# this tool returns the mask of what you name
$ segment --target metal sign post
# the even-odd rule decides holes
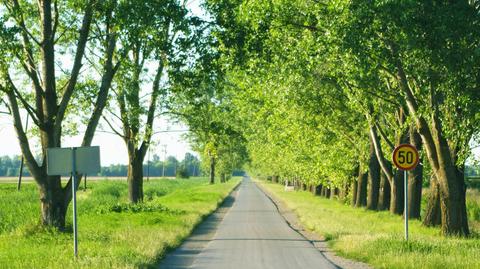
[[[76,172],[76,148],[72,148],[71,150],[72,156],[72,185],[73,215],[73,226],[74,246],[74,257],[77,258],[78,256],[78,252],[77,221],[77,217],[76,196],[76,181],[77,183],[76,177],[77,173]]]
[[[395,166],[399,169],[404,171],[404,216],[405,236],[405,240],[408,241],[408,219],[409,215],[408,210],[408,182],[407,171],[414,169],[418,165],[419,159],[419,154],[416,148],[409,144],[401,144],[394,149],[392,157],[393,162]]]
[[[409,216],[408,211],[408,195],[407,170],[405,170],[404,173],[404,208],[405,218],[404,216],[405,224],[404,222],[405,230],[405,240],[409,241],[408,240],[408,220]]]
[[[66,175],[71,174],[72,180],[72,195],[73,217],[74,258],[78,258],[78,237],[77,214],[77,209],[76,192],[78,183],[77,174],[81,174],[85,175],[100,172],[100,155],[99,147],[84,147],[62,148],[51,148],[47,149],[47,175]]]

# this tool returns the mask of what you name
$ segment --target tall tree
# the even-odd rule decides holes
[[[478,65],[476,46],[480,32],[476,26],[479,19],[478,11],[466,1],[452,3],[448,2],[400,2],[378,3],[353,1],[349,8],[350,35],[356,38],[351,47],[352,51],[363,63],[376,66],[379,74],[389,82],[403,99],[421,137],[430,166],[439,184],[440,201],[443,234],[469,235],[465,201],[465,186],[462,172],[465,159],[469,151],[468,143],[478,128],[474,116],[478,113],[474,108],[479,99],[478,92],[478,72],[474,71]],[[398,16],[397,10],[402,10],[402,16]],[[357,29],[365,29],[360,33]]]
[[[2,58],[9,57],[12,61],[2,63],[0,90],[6,94],[10,112],[25,161],[39,188],[43,224],[60,228],[65,227],[65,216],[71,197],[71,180],[63,187],[59,176],[48,176],[46,168],[46,148],[60,147],[62,138],[67,128],[68,112],[76,109],[71,106],[85,80],[81,80],[81,72],[89,41],[92,40],[91,45],[102,52],[100,59],[102,65],[100,73],[101,83],[95,87],[96,97],[87,115],[87,128],[83,136],[82,146],[90,146],[106,101],[109,88],[117,67],[113,62],[115,52],[116,27],[113,21],[115,1],[104,1],[100,3],[94,0],[85,1],[81,3],[73,1],[57,1],[43,0],[36,3],[25,1],[12,0],[2,2],[2,18],[9,23],[2,24],[2,45],[6,41],[8,45],[1,49]],[[40,159],[36,159],[32,149],[34,143],[28,138],[22,123],[22,111],[29,114],[37,130],[39,143],[41,150]],[[101,35],[91,36],[92,21],[98,21],[96,29]],[[67,71],[67,65],[71,65],[71,69]]]
[[[127,52],[127,56],[123,61],[115,83],[114,98],[116,102],[115,111],[109,110],[116,120],[120,119],[121,131],[116,127],[114,122],[105,117],[105,119],[116,134],[122,137],[126,146],[129,159],[127,180],[129,185],[129,200],[134,203],[143,201],[143,163],[154,132],[154,121],[162,112],[164,101],[167,95],[168,75],[171,70],[170,65],[180,65],[188,59],[184,56],[188,48],[187,38],[192,38],[189,33],[199,20],[189,16],[185,5],[186,1],[173,0],[169,1],[151,0],[147,1],[123,1],[118,16],[123,26],[119,34],[119,44]],[[149,97],[148,103],[143,99]],[[149,76],[153,77],[153,81],[149,80]]]

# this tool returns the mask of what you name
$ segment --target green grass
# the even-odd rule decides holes
[[[401,216],[395,216],[387,212],[376,212],[355,208],[342,204],[337,201],[318,197],[306,192],[285,192],[281,185],[261,181],[262,185],[272,192],[297,213],[302,224],[308,229],[324,236],[333,250],[342,256],[362,261],[372,265],[377,268],[480,268],[480,238],[477,230],[472,238],[446,238],[441,236],[439,228],[428,228],[421,225],[420,221],[414,220],[409,222],[410,234],[410,239],[408,243],[404,241],[404,231],[403,220]],[[474,200],[478,204],[479,199],[478,192],[469,194],[469,208],[474,208]],[[472,227],[478,227],[478,222],[472,222]]]
[[[72,233],[43,229],[39,225],[39,212],[38,194],[35,184],[25,184],[21,192],[17,192],[15,184],[0,184],[0,268],[126,268],[153,267],[164,254],[166,250],[176,247],[189,235],[191,231],[203,218],[214,210],[240,180],[234,179],[224,184],[209,185],[206,178],[200,179],[170,180],[154,180],[144,183],[145,202],[141,205],[130,205],[127,200],[127,186],[125,182],[115,181],[91,182],[87,191],[78,190],[79,259],[75,261],[72,257]],[[71,230],[71,211],[67,216],[67,230]]]

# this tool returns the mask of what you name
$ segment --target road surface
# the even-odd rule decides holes
[[[203,269],[255,269],[320,268],[339,268],[333,264],[305,238],[291,228],[280,214],[272,201],[248,178],[244,178],[237,192],[229,197],[221,208],[204,222],[181,247],[169,254],[159,266],[168,269],[192,268]]]

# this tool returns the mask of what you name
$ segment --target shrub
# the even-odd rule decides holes
[[[179,178],[188,178],[190,177],[187,167],[186,167],[183,165],[181,166],[177,169],[177,172],[176,177]]]

